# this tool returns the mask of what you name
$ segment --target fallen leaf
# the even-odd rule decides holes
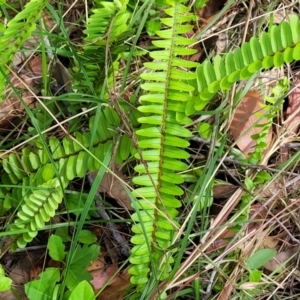
[[[110,166],[111,170],[115,175],[110,174],[112,173],[106,172],[104,175],[98,190],[101,193],[105,193],[109,195],[109,196],[117,201],[119,205],[123,207],[128,210],[132,210],[133,208],[131,206],[131,201],[124,188],[120,181],[120,180],[125,181],[125,178],[121,171],[119,171],[117,165],[113,164]],[[97,174],[97,171],[91,173],[94,178]]]
[[[42,57],[40,56],[35,56],[25,65],[24,69],[34,75],[35,75],[35,79],[41,78],[42,74]]]
[[[207,19],[209,18],[222,9],[226,2],[226,0],[208,0],[208,1],[205,5],[198,13],[198,15],[202,18]]]
[[[213,187],[213,194],[214,198],[218,198],[216,199],[223,198],[227,198],[231,196],[238,188],[238,187],[233,185],[229,183],[223,182],[225,183],[221,182],[223,183],[215,183]]]
[[[276,249],[277,246],[280,240],[280,239],[277,234],[277,236],[268,236],[264,237],[263,243],[262,246],[266,248],[272,249]],[[282,239],[282,235],[281,233],[281,237]]]
[[[117,277],[116,275],[113,279],[114,273],[115,275],[118,270],[118,266],[116,265],[112,265],[108,267],[96,270],[90,272],[90,273],[93,277],[94,278],[90,281],[93,286],[94,286],[95,290],[99,290],[100,289],[107,284],[110,285],[114,283],[117,279]]]
[[[24,110],[24,106],[23,105],[15,94],[11,88],[6,94],[6,96],[0,106],[0,125],[1,127],[9,125],[15,118],[21,118]],[[34,86],[34,82],[32,78],[22,74],[19,77],[15,76],[10,76],[10,79],[15,88],[27,90],[26,85],[32,87]],[[34,107],[35,99],[32,94],[28,91],[24,91],[23,94],[21,91],[21,96],[23,100],[30,108]]]
[[[296,261],[298,255],[296,255],[299,251],[300,250],[300,246],[296,246],[285,251],[283,251],[279,253],[272,259],[264,265],[264,268],[272,272],[276,271],[276,273],[280,273],[284,271],[288,266],[289,265]]]
[[[105,265],[104,258],[99,258],[91,262],[91,264],[87,269],[87,271],[91,272],[94,271],[101,269],[104,269]]]
[[[235,141],[237,145],[244,154],[247,155],[252,151],[256,145],[256,141],[251,138],[252,135],[261,133],[263,127],[258,127],[258,125],[267,124],[268,118],[260,116],[267,114],[267,111],[260,106],[265,104],[259,93],[255,91],[249,91],[246,95],[238,105],[234,113],[232,121],[230,125],[230,130]],[[267,145],[271,143],[272,137],[272,132],[270,129],[267,135],[266,140]]]
[[[115,278],[114,282],[103,291],[97,298],[97,300],[106,300],[108,299],[119,300],[123,299],[127,289],[130,287],[130,274],[128,274],[128,270],[130,267],[129,265],[122,273],[115,277]]]

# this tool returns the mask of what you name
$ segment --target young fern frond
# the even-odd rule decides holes
[[[184,1],[172,1],[171,7],[165,10],[167,17],[160,20],[169,29],[163,29],[156,33],[162,39],[153,41],[153,45],[162,49],[149,53],[154,61],[143,64],[150,72],[142,74],[140,78],[150,81],[141,85],[145,93],[140,98],[142,105],[137,109],[145,115],[137,120],[143,125],[136,133],[138,138],[138,145],[141,150],[141,158],[138,153],[135,157],[143,162],[134,168],[140,174],[132,180],[139,186],[133,193],[137,200],[132,206],[137,210],[131,217],[136,224],[132,228],[134,235],[131,240],[134,245],[130,260],[133,265],[128,272],[132,274],[131,282],[136,285],[139,292],[143,289],[150,276],[159,280],[165,280],[169,275],[173,260],[167,250],[172,243],[173,235],[177,225],[175,219],[178,213],[177,209],[182,205],[176,197],[182,195],[183,191],[178,185],[183,184],[183,178],[175,172],[187,170],[188,165],[181,161],[190,157],[184,149],[190,146],[186,138],[191,137],[191,132],[184,127],[192,123],[191,119],[185,116],[185,104],[192,98],[190,94],[194,88],[188,82],[196,78],[196,74],[187,70],[199,64],[182,59],[180,56],[194,54],[195,50],[186,48],[195,41],[181,36],[191,30],[193,26],[184,24],[194,19],[194,15],[189,13],[189,8],[181,4]]]
[[[197,78],[199,95],[195,102],[195,106],[196,110],[201,110],[220,90],[229,90],[236,81],[249,79],[253,74],[257,73],[262,69],[268,69],[272,67],[280,67],[285,63],[291,63],[292,61],[300,59],[300,21],[296,15],[289,15],[289,23],[283,21],[278,25],[274,25],[266,32],[261,33],[259,38],[252,37],[249,42],[246,42],[239,48],[222,56],[218,55],[214,58],[213,64],[208,60],[204,61],[197,69]]]
[[[36,27],[36,22],[40,17],[40,15],[43,9],[48,2],[47,0],[32,0],[26,4],[25,8],[12,19],[8,22],[7,27],[4,32],[0,39],[0,66],[1,70],[0,75],[0,104],[2,101],[2,96],[6,83],[6,77],[9,73],[6,65],[10,66],[16,54],[20,49],[24,43],[32,34]]]

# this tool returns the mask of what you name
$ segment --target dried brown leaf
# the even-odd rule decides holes
[[[93,277],[92,281],[91,279],[91,283],[94,287],[96,291],[97,290],[101,289],[104,285],[108,284],[109,285],[113,284],[117,279],[117,277],[114,277],[113,279],[114,273],[115,275],[119,267],[116,265],[112,265],[106,268],[103,268],[91,271],[90,273]]]
[[[272,272],[276,270],[276,272],[283,272],[286,268],[289,265],[293,263],[297,259],[297,255],[295,254],[299,253],[300,247],[300,246],[296,246],[285,251],[283,251],[279,253],[272,259],[263,266],[268,270]]]
[[[91,262],[91,264],[87,269],[88,272],[97,271],[95,270],[104,269],[105,267],[105,263],[104,258],[99,258]]]
[[[128,274],[128,271],[129,267],[122,272],[122,273],[115,277],[113,282],[107,287],[105,289],[97,298],[97,300],[106,300],[108,299],[119,300],[123,299],[124,295],[126,291],[130,286],[130,274]]]
[[[131,203],[131,201],[124,188],[120,181],[120,180],[125,181],[125,178],[121,171],[119,171],[116,164],[112,164],[111,167],[112,172],[116,175],[113,175],[107,171],[104,175],[101,183],[98,189],[99,192],[108,194],[109,196],[117,201],[119,205],[123,207],[128,210],[132,210]],[[92,174],[94,177],[97,173],[98,172],[93,172]]]
[[[17,96],[16,96],[12,90],[11,90],[3,101],[0,106],[0,126],[6,126],[10,124],[14,118],[18,117],[21,118],[24,110],[24,107]],[[10,76],[10,79],[15,88],[27,90],[25,84],[33,88],[34,84],[33,79],[25,75],[20,75],[20,77]],[[33,107],[35,100],[32,94],[28,91],[24,91],[22,94],[22,99],[29,107]]]
[[[204,7],[198,13],[201,18],[207,19],[211,17],[219,11],[223,7],[226,2],[226,0],[208,0],[208,1]]]
[[[264,102],[259,93],[255,91],[249,91],[239,104],[236,109],[234,113],[233,119],[230,125],[230,130],[237,145],[244,154],[247,155],[252,151],[256,144],[256,142],[251,137],[252,135],[261,133],[262,127],[257,127],[257,125],[261,125],[266,123],[268,119],[260,116],[267,112],[262,106]],[[269,130],[266,140],[267,144],[270,144],[272,139],[272,132],[273,131]],[[256,113],[260,113],[258,117]]]
[[[225,182],[223,183],[216,183],[213,187],[213,196],[218,199],[219,198],[227,198],[231,196],[238,188],[238,187],[233,185],[229,183],[225,183]]]

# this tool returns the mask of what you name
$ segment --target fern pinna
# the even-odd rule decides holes
[[[161,19],[161,23],[167,27],[155,33],[162,39],[153,41],[153,45],[162,49],[149,53],[154,62],[148,62],[143,65],[150,71],[142,74],[141,78],[149,82],[142,84],[142,88],[145,92],[140,98],[141,106],[137,109],[145,115],[137,120],[143,125],[136,132],[140,153],[135,156],[142,162],[134,168],[140,174],[132,180],[138,186],[133,193],[137,201],[132,203],[136,211],[131,217],[135,223],[132,228],[134,235],[131,240],[134,245],[130,260],[133,265],[128,272],[132,274],[131,282],[137,286],[137,290],[141,291],[148,281],[149,276],[158,280],[163,280],[168,278],[173,260],[167,250],[172,243],[174,232],[178,226],[175,220],[181,203],[176,197],[183,195],[183,191],[178,185],[183,184],[183,177],[175,172],[187,170],[188,165],[182,161],[188,158],[189,154],[183,149],[189,146],[187,139],[192,133],[184,127],[192,123],[191,119],[185,116],[185,107],[187,102],[191,100],[194,87],[188,82],[196,78],[196,74],[187,70],[198,66],[198,64],[184,59],[179,56],[195,54],[196,50],[186,48],[195,41],[182,35],[190,31],[193,26],[184,24],[195,19],[194,15],[190,14],[188,8],[181,3],[185,1],[171,1],[170,7],[164,10],[167,17]]]

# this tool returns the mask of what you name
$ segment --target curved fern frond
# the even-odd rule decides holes
[[[106,151],[111,145],[117,133],[116,129],[120,124],[120,119],[116,112],[108,105],[103,105],[100,115],[97,129],[92,148],[90,149],[91,155],[83,148],[89,149],[91,142],[91,132],[86,132],[82,133],[74,132],[74,138],[66,137],[60,141],[55,137],[50,137],[48,142],[50,152],[51,160],[47,151],[39,140],[36,140],[36,149],[23,148],[22,153],[19,158],[15,153],[9,154],[3,161],[3,167],[6,173],[2,175],[2,180],[7,184],[18,184],[25,178],[29,179],[30,183],[34,185],[43,183],[55,177],[57,171],[64,180],[72,180],[76,177],[80,178],[84,177],[87,171],[94,171],[100,168],[100,161],[104,158]],[[94,126],[94,116],[90,118],[90,127]],[[125,154],[123,154],[123,158],[127,158]]]
[[[274,25],[268,29],[268,33],[264,32],[258,38],[252,37],[249,42],[246,42],[239,48],[222,56],[215,56],[213,64],[208,60],[204,61],[197,69],[197,79],[199,95],[195,102],[195,106],[196,110],[201,110],[220,90],[229,90],[237,80],[248,80],[253,74],[257,73],[262,69],[268,69],[272,67],[280,67],[285,63],[289,63],[300,58],[300,21],[296,15],[289,16],[290,23],[283,21],[278,25]]]
[[[32,0],[26,4],[25,8],[12,19],[8,22],[7,27],[4,32],[0,39],[0,67],[2,71],[0,74],[0,95],[2,96],[5,87],[6,81],[6,76],[9,72],[6,67],[6,65],[10,65],[14,59],[15,55],[20,49],[24,43],[32,34],[36,27],[36,22],[40,17],[40,15],[43,9],[48,2],[47,0]],[[0,103],[2,100],[1,96]]]
[[[95,8],[92,9],[92,13],[88,20],[84,32],[86,36],[84,39],[85,44],[83,53],[82,54],[84,67],[86,74],[91,82],[97,87],[101,81],[102,83],[105,75],[103,71],[104,67],[108,62],[105,56],[107,43],[110,47],[110,54],[112,58],[111,65],[116,58],[118,53],[122,52],[124,49],[123,43],[120,38],[128,29],[128,21],[131,15],[131,14],[127,9],[128,0],[114,0],[113,2],[103,1],[96,1]],[[85,78],[79,78],[84,84]],[[81,74],[76,74],[77,78]]]
[[[27,202],[35,191],[34,187],[39,186],[44,186],[47,182],[49,189],[51,181],[58,177],[66,184],[75,178],[83,178],[87,172],[99,169],[104,158],[108,150],[117,139],[119,134],[118,129],[120,125],[121,121],[116,112],[108,105],[103,105],[101,109],[95,135],[92,142],[92,136],[91,132],[74,132],[73,137],[66,137],[61,140],[51,136],[47,143],[49,147],[48,152],[40,140],[36,140],[34,145],[22,149],[22,153],[10,153],[7,157],[3,158],[2,163],[1,179],[3,184],[0,188],[0,194],[3,201],[2,209],[6,211],[12,208],[16,208]],[[121,139],[116,152],[118,153],[118,162],[121,163],[131,154],[133,148],[132,143],[128,135],[124,135]],[[95,126],[94,115],[90,119],[90,129]],[[126,145],[126,150],[120,148]],[[27,237],[20,245],[29,239]],[[13,185],[16,187],[4,187]]]
[[[37,187],[22,206],[20,211],[17,213],[17,217],[14,222],[14,223],[10,225],[11,232],[16,231],[21,229],[27,231],[18,236],[11,235],[19,248],[24,248],[26,244],[32,241],[37,234],[38,230],[42,229],[45,225],[45,223],[49,222],[50,218],[54,216],[59,204],[62,202],[63,194],[63,190],[66,186],[66,183],[62,182],[64,186],[59,185],[61,181],[56,178],[54,178]]]
[[[191,93],[195,88],[188,82],[195,79],[196,75],[187,69],[199,66],[199,64],[182,59],[180,55],[192,55],[196,50],[186,48],[195,41],[181,36],[193,27],[184,23],[194,20],[194,16],[189,13],[189,8],[181,4],[184,1],[170,1],[172,6],[164,11],[168,17],[160,20],[170,29],[163,29],[156,33],[162,39],[153,41],[153,45],[163,49],[149,53],[154,61],[143,64],[150,72],[141,75],[142,79],[151,81],[141,85],[145,93],[140,98],[142,105],[137,109],[145,115],[137,120],[143,125],[136,133],[138,138],[138,145],[141,150],[141,154],[136,154],[136,159],[141,159],[142,163],[134,168],[140,174],[132,180],[139,186],[133,193],[137,200],[132,206],[137,210],[132,216],[133,221],[137,223],[131,228],[135,235],[130,241],[135,245],[132,250],[130,261],[133,265],[128,272],[132,274],[131,282],[137,286],[138,292],[143,289],[150,275],[159,280],[165,280],[169,275],[173,260],[167,249],[172,243],[173,234],[177,226],[175,219],[178,213],[177,209],[182,205],[177,197],[183,195],[183,190],[178,186],[183,182],[183,178],[175,172],[186,170],[188,166],[180,160],[188,159],[189,155],[184,149],[190,144],[185,139],[191,136],[191,132],[184,127],[192,123],[191,119],[185,116],[185,105],[192,98]]]
[[[85,38],[85,42],[92,42],[98,45],[106,45],[107,39],[111,43],[117,39],[120,35],[126,31],[127,27],[127,22],[131,14],[126,10],[127,6],[128,0],[123,1],[115,0],[113,2],[103,1],[96,1],[96,6],[100,7],[92,10],[92,15],[88,18],[87,26],[84,32],[87,36]]]

